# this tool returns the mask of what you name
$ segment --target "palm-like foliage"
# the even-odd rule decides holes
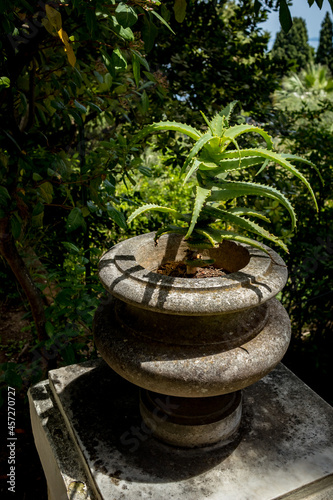
[[[319,64],[311,64],[298,73],[290,73],[292,74],[283,78],[281,90],[276,91],[274,95],[275,104],[281,109],[286,109],[290,111],[300,111],[304,106],[311,110],[318,109],[322,101],[333,100],[333,80],[328,68]]]
[[[186,174],[184,182],[194,175],[196,176],[196,186],[193,206],[191,214],[183,214],[171,208],[152,204],[145,205],[134,211],[128,220],[129,224],[140,213],[151,210],[166,212],[179,221],[180,225],[168,225],[157,231],[156,238],[166,233],[176,232],[182,234],[192,247],[198,248],[211,247],[225,239],[238,241],[262,248],[260,244],[254,240],[232,231],[221,229],[221,221],[228,224],[259,235],[277,244],[287,252],[287,248],[283,241],[249,218],[252,217],[270,222],[268,218],[262,213],[248,207],[242,206],[226,209],[224,202],[250,195],[265,196],[278,201],[287,209],[291,217],[292,229],[296,227],[296,216],[293,208],[285,195],[273,187],[252,182],[242,182],[229,179],[229,175],[241,169],[258,166],[261,171],[270,162],[274,162],[299,178],[308,188],[317,208],[315,196],[307,179],[295,167],[292,162],[299,161],[312,166],[311,162],[294,155],[280,154],[273,151],[272,138],[261,128],[250,125],[238,125],[229,127],[230,116],[236,103],[234,101],[210,121],[203,115],[208,127],[206,132],[202,133],[190,126],[176,122],[159,122],[144,128],[137,137],[137,141],[148,134],[166,130],[172,130],[186,135],[195,141],[182,169],[182,173]],[[266,147],[249,148],[241,149],[237,141],[238,137],[249,132],[261,135]]]

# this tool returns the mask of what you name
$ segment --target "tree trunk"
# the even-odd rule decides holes
[[[22,258],[19,254],[12,236],[11,234],[9,217],[0,219],[0,253],[4,258],[10,267],[19,283],[24,291],[29,302],[36,328],[39,341],[45,341],[47,337],[45,329],[45,313],[42,298],[38,289],[34,283]]]

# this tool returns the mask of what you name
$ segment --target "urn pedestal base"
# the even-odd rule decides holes
[[[153,436],[166,443],[176,446],[188,448],[209,446],[218,443],[222,446],[235,434],[240,424],[242,409],[242,398],[241,391],[219,396],[204,398],[184,398],[164,395],[141,389],[140,396],[140,412],[144,422],[151,431]]]
[[[242,411],[241,390],[260,379],[274,368],[286,351],[290,337],[290,321],[282,305],[274,297],[262,305],[247,311],[222,315],[187,317],[156,313],[131,306],[112,298],[102,304],[95,313],[94,326],[95,343],[104,360],[122,377],[142,388],[140,410],[144,423],[154,436],[168,444],[188,448],[208,446],[218,443],[222,445],[234,436],[240,423]],[[210,339],[201,340],[200,334],[204,330],[210,333]]]

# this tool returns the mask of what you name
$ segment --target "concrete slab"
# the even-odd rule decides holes
[[[74,453],[77,466],[85,475],[75,479],[77,473],[74,468],[70,474],[72,480],[82,482],[92,499],[118,500],[123,499],[183,500],[187,499],[212,500],[333,500],[333,409],[286,368],[281,364],[265,378],[244,390],[243,420],[235,440],[222,448],[215,446],[203,449],[188,450],[170,447],[155,440],[142,421],[139,412],[139,389],[118,376],[101,360],[52,370],[49,375],[49,386],[53,392],[47,396],[54,401],[52,408],[48,407],[48,415],[54,414],[63,419],[62,429],[68,429],[70,441],[63,442],[60,463],[68,453]],[[30,392],[31,405],[39,419],[39,424],[34,427],[48,439],[42,419],[44,414],[40,407],[48,401],[36,398],[34,389]],[[55,455],[61,476],[63,471],[59,465],[59,451],[54,447],[46,452]],[[41,457],[51,492],[45,456]]]

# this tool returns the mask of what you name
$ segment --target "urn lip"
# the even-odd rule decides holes
[[[282,258],[273,250],[266,246],[269,251],[270,256],[260,250],[247,245],[242,245],[249,251],[250,257],[249,263],[239,271],[221,277],[203,278],[176,278],[159,274],[154,271],[160,264],[164,258],[172,257],[176,260],[181,260],[186,244],[180,235],[174,234],[165,235],[160,238],[157,247],[154,242],[154,233],[148,233],[122,241],[117,244],[103,255],[99,264],[99,277],[106,290],[114,296],[130,304],[146,309],[172,314],[198,315],[207,314],[222,314],[250,308],[263,303],[276,295],[284,286],[287,280],[288,273],[287,268]]]

